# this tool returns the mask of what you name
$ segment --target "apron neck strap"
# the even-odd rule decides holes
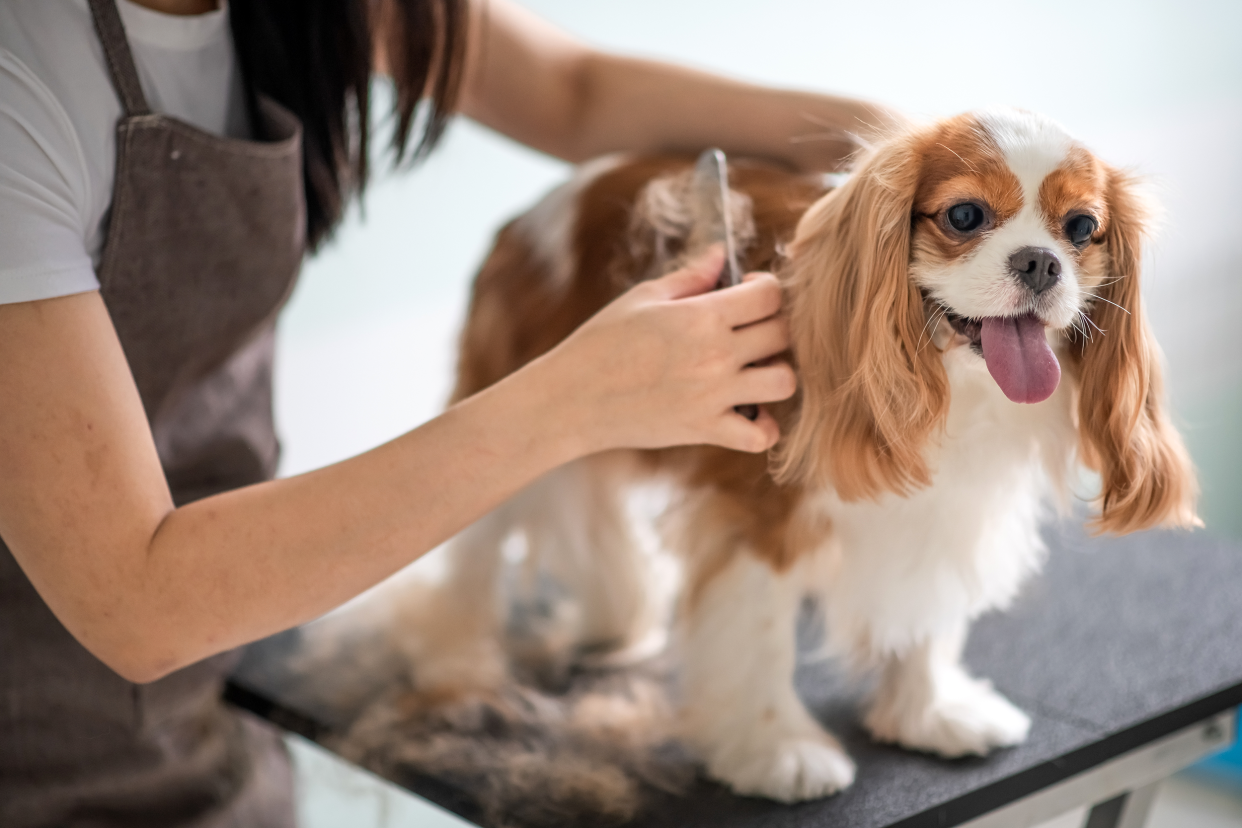
[[[130,47],[116,4],[116,0],[88,0],[97,33],[104,51],[112,81],[128,118],[151,113],[143,92]]]

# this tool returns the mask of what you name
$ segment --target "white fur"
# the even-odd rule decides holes
[[[669,583],[676,578],[634,535],[626,485],[636,477],[628,455],[604,454],[577,461],[550,472],[454,538],[447,549],[445,574],[433,595],[419,607],[407,607],[402,642],[416,688],[428,693],[495,690],[505,678],[507,657],[500,644],[506,641],[510,655],[540,675],[561,672],[574,660],[617,667],[649,657],[665,649],[672,594]],[[538,594],[540,579],[547,578],[573,600]],[[516,606],[529,608],[516,619],[511,610]]]
[[[1021,184],[1024,196],[1028,203],[1037,203],[1038,189],[1044,178],[1061,164],[1074,145],[1073,140],[1059,124],[1044,116],[1027,111],[1004,107],[997,107],[978,112],[975,116],[1002,154],[1006,162]]]
[[[806,711],[792,685],[796,656],[793,623],[806,587],[796,573],[779,574],[749,554],[740,554],[710,582],[684,621],[684,736],[702,758],[710,775],[728,783],[737,793],[765,796],[789,802],[829,795],[852,783],[855,767],[838,743]]]
[[[890,657],[882,673],[872,706],[865,719],[866,726],[877,739],[954,758],[969,755],[986,755],[992,748],[1019,744],[1026,738],[1031,720],[993,689],[990,682],[969,677],[959,661],[965,638],[965,624],[958,629],[931,637],[903,655]]]
[[[863,660],[905,651],[933,635],[944,634],[987,610],[1007,606],[1024,578],[1039,567],[1044,549],[1037,532],[1041,500],[1046,488],[1044,457],[1066,465],[1075,440],[1071,409],[1072,394],[1064,383],[1047,402],[1031,406],[1009,402],[988,374],[985,364],[966,347],[954,347],[944,355],[950,383],[950,408],[942,442],[930,452],[935,476],[933,485],[902,497],[888,493],[879,500],[844,503],[828,490],[808,507],[822,509],[833,523],[831,547],[824,550],[816,585],[823,595],[832,650]]]

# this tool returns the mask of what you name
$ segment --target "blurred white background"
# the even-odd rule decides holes
[[[1144,276],[1149,310],[1168,357],[1174,407],[1202,473],[1208,530],[1242,537],[1242,260],[1236,246],[1242,219],[1242,4],[1236,0],[1164,2],[918,2],[843,3],[820,0],[628,0],[530,0],[525,5],[598,47],[683,62],[750,81],[866,97],[930,118],[998,103],[1026,107],[1054,117],[1107,160],[1147,176],[1166,212]],[[499,225],[567,174],[566,166],[466,122],[458,122],[433,158],[414,172],[387,176],[372,185],[363,211],[354,210],[332,244],[309,263],[281,325],[276,407],[285,448],[282,474],[295,473],[347,457],[396,436],[438,412],[448,394],[458,329],[472,276]],[[427,811],[391,787],[333,763],[310,746],[297,745],[305,825],[444,825],[452,821]],[[1237,804],[1195,812],[1207,794],[1183,782],[1162,794],[1154,825],[1242,825]]]

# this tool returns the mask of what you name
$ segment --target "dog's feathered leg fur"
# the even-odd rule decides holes
[[[796,659],[795,623],[803,588],[797,571],[778,572],[749,553],[740,551],[698,591],[693,611],[685,614],[683,634],[683,735],[703,760],[709,775],[727,783],[736,792],[794,802],[828,795],[847,787],[854,779],[855,766],[835,739],[808,713],[792,686]]]
[[[507,677],[506,660],[499,634],[501,624],[498,588],[502,545],[512,529],[512,515],[506,504],[473,524],[452,540],[447,551],[446,570],[442,581],[416,595],[418,605],[401,607],[401,634],[393,638],[411,666],[413,685],[426,705],[453,700],[467,694],[492,691],[501,687]]]
[[[653,572],[635,537],[625,504],[627,486],[634,478],[632,455],[620,453],[589,457],[556,470],[520,496],[521,524],[527,536],[531,565],[541,569],[575,599],[575,629],[566,632],[570,658],[618,664],[651,655],[664,648],[665,632],[659,598],[661,592],[652,582]]]
[[[964,621],[958,630],[926,640],[905,653],[889,657],[881,672],[880,683],[865,721],[866,726],[877,740],[953,758],[968,755],[986,755],[992,748],[1016,745],[1026,739],[1031,719],[994,690],[990,682],[969,676],[960,661],[967,628]]]

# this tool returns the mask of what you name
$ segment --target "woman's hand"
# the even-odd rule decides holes
[[[543,374],[541,385],[556,396],[565,427],[583,438],[582,453],[622,447],[648,448],[707,443],[750,452],[767,450],[780,438],[776,421],[763,409],[754,423],[734,411],[735,405],[786,400],[797,390],[793,369],[783,361],[765,362],[790,347],[786,320],[780,315],[781,287],[771,274],[749,274],[740,286],[714,291],[724,255],[715,250],[686,267],[656,280],[641,283],[610,304],[529,369]]]

